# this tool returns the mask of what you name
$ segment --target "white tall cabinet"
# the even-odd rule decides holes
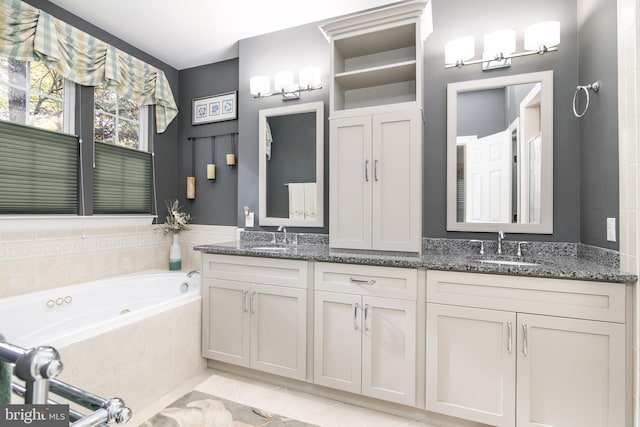
[[[387,7],[330,22],[321,27],[331,42],[330,119],[330,247],[341,248],[420,252],[422,235],[422,144],[423,40],[431,31],[430,2],[415,1]]]
[[[330,243],[332,247],[418,252],[421,240],[421,153],[421,119],[417,110],[336,119],[331,121],[330,178],[330,205],[336,207],[330,211]]]

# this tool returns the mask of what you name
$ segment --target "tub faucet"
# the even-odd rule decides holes
[[[187,277],[191,278],[192,276],[196,274],[200,274],[200,271],[198,270],[192,270],[187,273]]]
[[[502,243],[505,237],[505,233],[502,231],[498,231],[498,241],[497,239],[498,244],[497,249],[497,253],[498,255],[502,255],[503,253],[502,247]]]
[[[282,225],[278,227],[277,231],[279,232],[283,232],[283,243],[286,245],[288,243],[288,239],[286,226]]]

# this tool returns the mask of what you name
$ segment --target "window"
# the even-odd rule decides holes
[[[73,84],[65,81],[57,72],[49,70],[43,62],[15,60],[0,57],[0,214],[78,214],[78,140],[70,131],[73,127],[73,93]]]
[[[112,91],[107,89],[95,88],[94,93],[95,98],[94,103],[94,138],[96,142],[100,142],[146,151],[147,147],[146,124],[147,126],[147,108],[133,104],[133,103],[122,98]]]
[[[26,61],[4,58],[0,58],[0,120],[31,126],[53,131],[72,133],[72,114],[66,113],[72,105],[73,84],[65,81],[59,73],[48,69],[42,61]]]
[[[97,214],[115,214],[132,213],[147,214],[151,212],[152,184],[152,161],[151,154],[147,152],[147,143],[148,107],[138,106],[124,99],[108,89],[94,88],[94,124],[95,158],[93,198],[93,211]]]

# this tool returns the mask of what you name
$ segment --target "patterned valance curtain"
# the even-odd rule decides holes
[[[139,105],[156,105],[156,127],[159,133],[164,132],[172,120],[176,117],[178,110],[166,77],[162,71],[130,55],[55,18],[50,15],[19,0],[0,0],[0,56],[22,60],[41,59],[69,80],[82,85],[108,88],[128,100]]]

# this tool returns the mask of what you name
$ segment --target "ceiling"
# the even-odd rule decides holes
[[[387,0],[156,0],[112,0],[101,2],[81,0],[49,0],[57,5],[179,70],[212,63],[236,57],[238,53],[237,41],[246,38],[376,7],[396,2]],[[97,2],[105,7],[97,7]]]

